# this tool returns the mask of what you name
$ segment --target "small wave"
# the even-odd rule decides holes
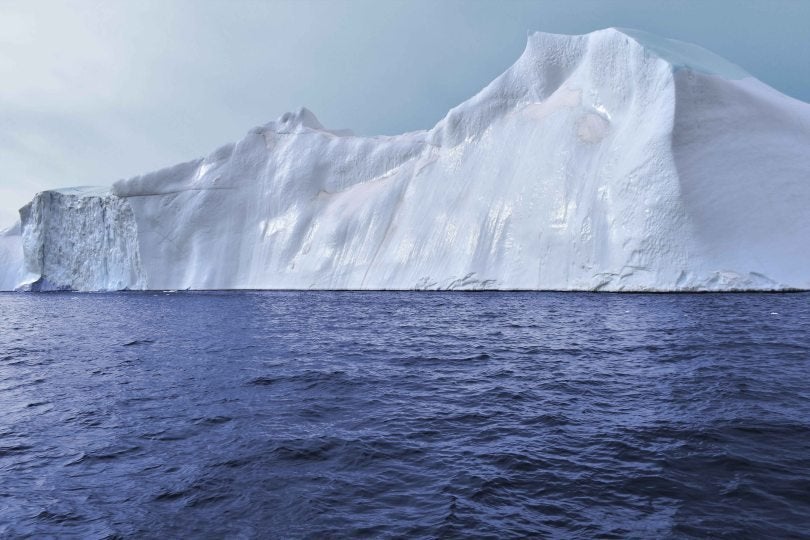
[[[269,386],[275,384],[279,379],[263,376],[260,377],[257,377],[249,380],[248,383],[249,385],[258,386]]]
[[[155,340],[151,339],[137,339],[124,343],[123,346],[125,347],[138,346],[143,345],[147,345],[155,343]]]
[[[201,425],[218,425],[230,422],[233,418],[226,416],[215,416],[211,417],[204,417],[198,418],[194,420],[194,424]]]
[[[34,446],[23,444],[16,445],[0,446],[0,457],[11,456],[17,454],[25,454],[34,448]]]
[[[32,402],[27,404],[25,408],[32,408],[45,406],[51,404],[51,402],[47,401],[42,401],[40,402]]]
[[[271,450],[271,455],[280,460],[285,461],[324,461],[330,457],[330,453],[343,444],[342,440],[329,438],[320,438],[316,439],[303,439],[287,441],[278,445]]]
[[[69,462],[67,465],[72,466],[91,463],[117,460],[131,455],[137,453],[143,449],[139,446],[130,446],[132,447],[102,449],[98,451],[81,453],[77,458]]]
[[[170,490],[166,490],[161,492],[153,498],[156,501],[173,501],[187,496],[189,491],[183,490],[174,491]]]
[[[37,519],[54,523],[59,524],[70,522],[82,521],[84,518],[79,514],[68,512],[55,512],[47,510],[43,510],[35,516]]]

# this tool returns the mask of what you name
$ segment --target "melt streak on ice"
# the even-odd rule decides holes
[[[390,137],[366,137],[325,129],[306,108],[252,130],[239,142],[222,147],[204,158],[115,183],[111,189],[81,188],[40,193],[21,212],[21,223],[0,235],[0,288],[100,290],[137,289],[524,289],[645,291],[810,289],[810,106],[781,94],[721,58],[697,46],[626,30],[608,29],[581,36],[534,34],[516,63],[473,98],[454,108],[433,129]]]

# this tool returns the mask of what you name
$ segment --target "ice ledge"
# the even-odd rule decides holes
[[[78,186],[76,187],[71,187],[48,190],[45,192],[53,192],[65,195],[75,196],[80,198],[85,197],[103,197],[109,195],[111,191],[110,186]]]

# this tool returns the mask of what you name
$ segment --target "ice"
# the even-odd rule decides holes
[[[389,137],[355,137],[350,131],[325,129],[310,110],[302,109],[250,131],[241,141],[218,149],[208,157],[115,183],[112,188],[41,193],[22,211],[22,233],[0,237],[0,285],[5,290],[19,287],[87,290],[132,289],[410,289],[414,288],[654,291],[810,289],[810,211],[810,105],[788,98],[745,73],[742,69],[697,46],[627,30],[608,29],[581,36],[534,33],[516,63],[474,97],[454,108],[433,129]]]
[[[26,278],[31,279],[37,279],[37,276],[26,276],[24,269],[21,230],[19,222],[9,228],[0,232],[0,291],[6,291],[13,290],[27,281]]]
[[[21,210],[23,226],[22,235],[25,269],[35,278],[17,286],[33,290],[100,290],[141,289],[146,287],[139,256],[136,224],[128,200],[111,195],[108,188],[75,188],[42,192]]]

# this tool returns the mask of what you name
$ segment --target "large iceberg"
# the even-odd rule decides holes
[[[0,286],[4,288],[99,290],[142,289],[502,289],[653,291],[810,289],[810,106],[777,92],[729,62],[697,46],[629,30],[608,29],[581,36],[534,33],[516,63],[474,97],[451,110],[433,129],[389,137],[363,137],[324,128],[306,108],[254,129],[241,140],[197,160],[115,183],[110,189],[76,189],[41,192],[21,212],[21,227],[0,235]]]

